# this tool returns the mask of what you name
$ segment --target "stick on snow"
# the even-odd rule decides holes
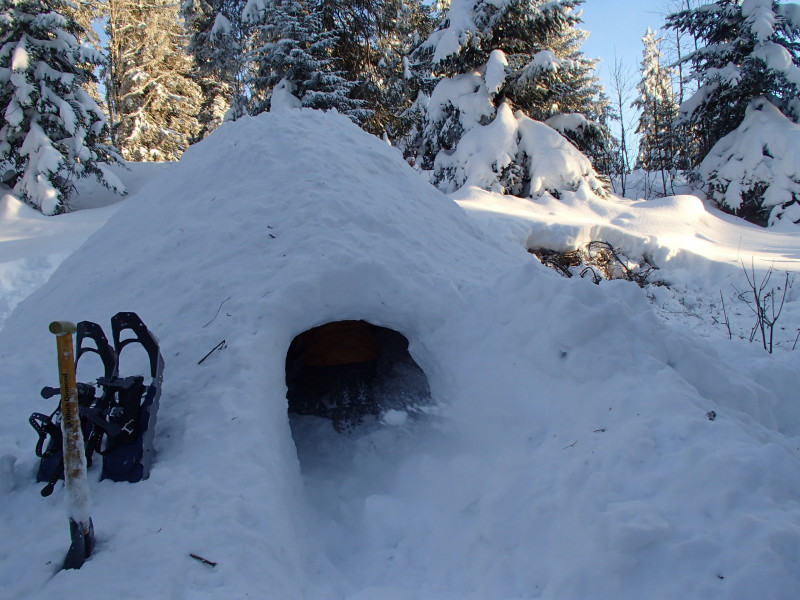
[[[224,339],[219,343],[209,352],[196,364],[200,365],[203,362],[213,353],[217,350],[225,346],[226,342],[226,340]]]
[[[218,564],[203,557],[193,553],[190,553],[189,556],[194,559],[207,565],[214,567]]]
[[[50,324],[49,329],[56,336],[61,397],[64,470],[70,528],[71,544],[63,565],[63,569],[79,569],[90,555],[94,545],[94,537],[93,524],[89,514],[90,502],[87,478],[83,436],[81,430],[72,335],[76,332],[76,327],[72,322],[57,321]]]

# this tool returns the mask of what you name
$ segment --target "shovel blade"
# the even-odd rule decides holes
[[[70,527],[71,545],[66,556],[62,569],[79,569],[90,555],[94,546],[94,537],[93,522],[89,520],[88,528],[84,529],[81,525],[70,518]]]

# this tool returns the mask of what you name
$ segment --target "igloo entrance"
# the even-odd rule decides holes
[[[286,375],[288,410],[289,414],[317,416],[330,419],[338,431],[350,429],[371,416],[377,417],[392,410],[395,416],[417,411],[432,401],[427,377],[408,352],[408,339],[397,331],[360,320],[346,320],[332,322],[308,330],[295,337],[288,350],[286,361]]]

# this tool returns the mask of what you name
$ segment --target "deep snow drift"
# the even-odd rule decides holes
[[[603,230],[654,252],[675,281],[694,264],[725,280],[737,267],[732,257],[719,270],[712,259],[692,260],[665,235],[648,237],[634,226],[693,212],[701,236],[733,235],[726,222],[683,199],[664,200],[654,213],[627,201],[604,203],[578,194],[550,204],[524,205],[466,189],[460,199],[469,214],[414,173],[394,150],[339,116],[294,110],[226,124],[120,206],[101,229],[10,315],[0,336],[5,383],[0,400],[0,584],[8,598],[219,598],[484,599],[797,598],[800,594],[800,405],[797,398],[797,354],[786,349],[770,357],[754,344],[700,338],[687,328],[665,326],[641,289],[629,283],[562,279],[525,252],[534,239],[564,245]],[[166,367],[151,478],[134,485],[97,481],[97,467],[89,471],[98,549],[80,571],[56,572],[69,543],[62,486],[48,499],[39,498],[29,413],[51,407],[36,394],[55,377],[54,343],[46,324],[55,318],[104,323],[119,310],[135,310],[160,338]],[[341,319],[363,319],[406,335],[410,352],[427,375],[436,409],[423,416],[393,414],[341,436],[323,419],[287,416],[284,364],[293,337],[314,326]],[[569,223],[569,209],[596,218],[596,225]],[[795,241],[784,260],[788,268],[800,259]],[[228,344],[198,366],[199,359],[224,338]],[[213,568],[190,559],[191,552],[217,562]]]

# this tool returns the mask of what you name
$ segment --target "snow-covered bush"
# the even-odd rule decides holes
[[[724,210],[761,225],[774,225],[779,222],[789,222],[800,223],[800,126],[787,119],[778,109],[762,97],[752,102],[741,125],[716,144],[700,166],[700,175],[706,184],[709,196]]]
[[[106,130],[103,112],[82,86],[93,78],[92,69],[103,60],[95,50],[78,44],[77,37],[81,33],[80,25],[56,11],[65,7],[62,1],[21,0],[0,4],[0,106],[2,113],[0,124],[0,179],[12,187],[27,203],[48,215],[65,211],[77,178],[93,175],[104,185],[122,193],[123,185],[103,165],[119,161],[116,153],[102,141]]]

